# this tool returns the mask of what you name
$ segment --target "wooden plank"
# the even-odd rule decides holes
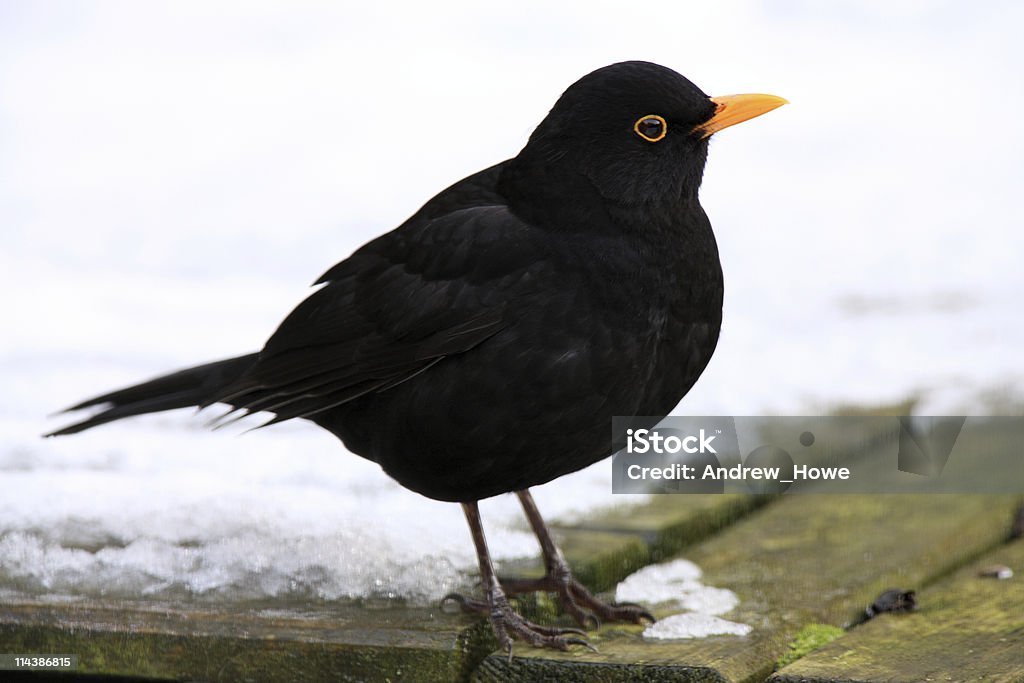
[[[0,652],[78,654],[80,672],[180,680],[227,681],[247,680],[260,681],[381,680],[447,681],[465,678],[486,651],[489,635],[469,620],[430,609],[395,609],[369,610],[352,605],[325,607],[303,611],[270,606],[218,608],[157,604],[80,602],[59,604],[26,601],[0,606]]]
[[[640,627],[609,625],[591,638],[602,651],[598,654],[577,650],[567,653],[534,650],[518,645],[512,663],[498,653],[487,658],[473,675],[477,683],[522,680],[611,681],[636,680],[638,674],[652,680],[707,681],[758,681],[768,676],[796,633],[805,625],[817,623],[839,626],[853,620],[880,592],[890,587],[915,588],[988,550],[1003,540],[1014,503],[1012,497],[968,495],[798,495],[785,497],[688,550],[684,555],[704,569],[704,584],[733,590],[742,603],[724,618],[753,626],[751,635],[668,641],[643,640]],[[655,610],[658,616],[665,617],[674,610]]]
[[[831,681],[900,682],[966,680],[999,682],[1024,681],[1024,540],[1000,547],[946,579],[919,591],[916,597],[918,608],[913,613],[882,615],[852,630],[838,639],[781,670],[770,680],[774,683],[821,682]],[[1004,565],[1016,573],[1010,580],[979,577],[980,570],[993,565]]]
[[[0,652],[79,654],[81,672],[171,679],[289,681],[342,680],[381,681],[463,681],[495,645],[487,624],[479,619],[445,613],[439,608],[409,608],[393,605],[370,608],[341,603],[324,604],[190,605],[119,601],[81,600],[59,603],[37,597],[5,595],[0,601]],[[702,538],[766,500],[744,496],[660,496],[651,502],[609,510],[595,519],[555,528],[570,561],[584,580],[609,587],[664,552],[689,540]],[[554,605],[542,598],[522,601],[523,611],[535,618],[555,618]],[[508,563],[502,569],[515,574],[540,573],[540,562]]]

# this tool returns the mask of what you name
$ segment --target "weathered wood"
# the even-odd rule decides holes
[[[965,681],[1024,682],[1024,540],[1018,540],[992,552],[948,578],[917,592],[918,609],[912,613],[883,615],[854,629],[831,643],[782,669],[770,680],[774,683],[821,682],[841,680],[872,682]],[[983,568],[999,563],[1013,569],[1016,576],[1006,580],[980,577],[979,573]]]
[[[0,607],[0,651],[9,652],[78,654],[80,673],[97,673],[180,680],[233,681],[407,680],[414,681],[449,681],[464,678],[487,650],[490,636],[480,626],[465,619],[426,609],[389,609],[369,611],[355,606],[335,606],[305,611],[264,608],[183,608],[176,606],[80,602],[68,604],[25,603]]]
[[[753,626],[754,630],[749,636],[723,636],[681,641],[644,641],[640,627],[607,626],[592,637],[601,654],[578,650],[566,653],[533,650],[518,644],[513,662],[498,654],[489,656],[473,676],[478,683],[514,680],[620,681],[636,680],[638,674],[656,680],[705,681],[758,681],[768,676],[800,628],[813,622],[838,626],[850,622],[880,592],[891,587],[916,588],[981,554],[1003,540],[1013,501],[1010,497],[934,495],[841,496],[790,495],[686,551],[685,556],[704,569],[704,584],[731,589],[742,599],[738,608],[723,617]],[[658,617],[673,611],[660,609]]]
[[[0,601],[0,652],[71,653],[80,655],[80,672],[173,679],[287,681],[342,680],[379,681],[463,681],[495,645],[487,624],[479,619],[445,613],[439,609],[388,606],[372,609],[349,604],[182,605],[86,600],[59,603],[23,596],[15,599],[9,596]],[[594,520],[555,528],[568,558],[584,581],[609,587],[668,548],[676,548],[687,539],[700,539],[764,501],[741,496],[662,496],[651,502],[610,510]],[[523,601],[524,612],[541,619],[555,619],[554,605],[542,597]],[[506,563],[504,569],[512,573],[539,573],[539,561],[524,564]]]

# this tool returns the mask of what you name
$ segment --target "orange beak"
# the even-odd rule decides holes
[[[706,122],[697,126],[693,129],[703,139],[723,129],[761,115],[788,103],[788,101],[780,97],[764,94],[742,94],[714,97],[710,98],[717,106],[715,114]]]

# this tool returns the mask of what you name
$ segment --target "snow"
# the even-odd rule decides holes
[[[433,193],[460,177],[515,153],[564,87],[595,66],[641,57],[677,68],[713,94],[762,90],[784,96],[793,104],[715,137],[701,198],[719,237],[727,284],[724,334],[712,365],[678,410],[690,414],[800,414],[842,403],[880,403],[919,397],[921,413],[982,413],[1021,404],[1024,334],[1020,181],[1024,156],[1022,46],[1016,34],[1024,9],[1012,1],[974,6],[906,1],[868,3],[710,3],[624,10],[616,3],[524,3],[501,8],[462,2],[385,6],[307,3],[170,3],[6,4],[0,7],[0,278],[5,317],[0,357],[0,587],[50,595],[187,596],[199,599],[399,595],[423,603],[471,583],[475,560],[460,509],[403,491],[372,464],[344,452],[333,438],[307,425],[284,425],[240,437],[245,425],[211,433],[188,411],[146,417],[65,439],[38,438],[64,422],[46,415],[79,399],[179,367],[255,350],[322,271],[366,240],[393,227]],[[612,495],[608,462],[535,490],[542,513],[562,519],[625,501]],[[482,503],[491,548],[502,559],[538,552],[513,496]]]
[[[655,639],[670,639],[699,638],[715,635],[746,635],[752,630],[750,626],[726,620],[718,616],[730,612],[739,605],[739,598],[731,590],[704,585],[701,580],[702,570],[690,560],[677,559],[668,562],[647,566],[632,574],[617,585],[615,596],[616,602],[633,602],[648,605],[660,604],[683,609],[688,611],[662,618],[645,628],[643,637]]]
[[[617,585],[615,598],[617,602],[631,602],[647,604],[671,603],[688,610],[708,615],[722,615],[734,609],[739,603],[737,596],[731,591],[704,585],[701,580],[702,572],[698,566],[684,558],[645,567],[631,575]]]
[[[716,635],[734,635],[743,636],[748,634],[753,630],[750,626],[733,622],[715,616],[694,612],[668,616],[649,626],[643,631],[643,637],[658,640],[700,638]]]

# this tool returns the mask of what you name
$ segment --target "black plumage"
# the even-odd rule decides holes
[[[259,353],[189,369],[81,403],[73,409],[105,405],[107,410],[54,434],[67,434],[130,415],[191,405],[229,404],[238,416],[263,410],[276,414],[271,422],[303,417],[334,433],[352,451],[375,462],[402,485],[432,498],[463,503],[480,553],[487,601],[463,604],[491,609],[504,599],[487,578],[489,564],[474,501],[517,490],[529,515],[532,502],[526,489],[594,463],[611,454],[613,416],[667,414],[696,381],[714,353],[722,318],[723,280],[714,234],[697,198],[711,132],[780,105],[784,101],[759,95],[711,99],[678,73],[647,62],[626,62],[599,69],[567,89],[516,157],[469,176],[438,194],[398,228],[372,241],[326,272],[316,283],[323,285],[286,318]],[[506,607],[491,614],[495,629],[507,646],[509,635],[560,648],[576,641],[561,630],[529,625]],[[555,587],[575,616],[636,619],[647,616],[641,609],[599,604],[569,577]],[[557,552],[544,546],[550,576],[569,573]]]

